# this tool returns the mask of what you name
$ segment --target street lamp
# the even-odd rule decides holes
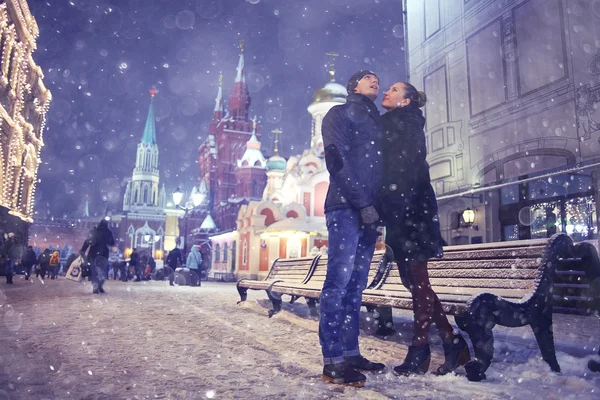
[[[207,194],[203,191],[201,191],[194,187],[191,194],[192,204],[190,205],[187,204],[183,205],[181,203],[183,199],[183,194],[179,188],[173,193],[173,201],[176,207],[185,211],[184,218],[184,244],[183,251],[184,257],[187,253],[187,249],[188,223],[188,213],[193,210],[200,205],[204,200]]]
[[[470,226],[471,225],[474,223],[475,217],[475,212],[470,208],[466,208],[462,213],[462,217],[465,223]]]

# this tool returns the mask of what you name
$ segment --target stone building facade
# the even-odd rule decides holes
[[[427,121],[426,132],[431,178],[438,197],[443,234],[449,244],[458,244],[546,237],[556,232],[566,232],[578,239],[591,239],[597,236],[596,212],[598,181],[594,166],[600,162],[600,119],[597,111],[600,101],[600,2],[578,0],[405,0],[409,81],[427,93],[429,100],[425,110]],[[467,224],[459,217],[467,207],[476,211],[474,224]]]

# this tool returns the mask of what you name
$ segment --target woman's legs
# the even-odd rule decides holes
[[[435,323],[437,330],[444,342],[451,342],[454,338],[453,329],[446,316],[439,299],[431,287],[429,280],[427,265],[427,261],[411,263],[407,270],[409,277],[413,302],[414,320],[414,327],[413,346],[420,347],[429,344],[429,328],[432,322]]]

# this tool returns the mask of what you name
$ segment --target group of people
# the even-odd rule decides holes
[[[467,362],[470,356],[468,346],[463,337],[454,331],[445,314],[439,299],[430,286],[427,263],[430,258],[442,256],[443,252],[436,197],[431,185],[424,130],[425,119],[421,110],[427,100],[426,95],[407,82],[395,82],[384,94],[381,105],[387,112],[381,116],[375,103],[379,93],[379,79],[373,71],[363,70],[351,76],[347,85],[348,95],[346,104],[333,107],[324,118],[322,128],[326,164],[331,179],[325,203],[325,211],[329,245],[326,277],[320,298],[319,336],[324,362],[322,379],[327,382],[358,387],[364,386],[366,380],[365,371],[375,372],[385,370],[385,364],[371,361],[361,355],[359,347],[359,313],[380,226],[385,226],[387,251],[398,266],[402,281],[412,295],[414,318],[413,338],[405,360],[393,369],[403,375],[426,373],[430,365],[429,327],[434,322],[443,342],[445,361],[435,372],[441,375],[449,373]]]
[[[44,279],[47,275],[52,279],[56,279],[58,275],[61,265],[60,255],[58,251],[51,251],[48,247],[37,256],[32,246],[27,246],[26,250],[22,244],[17,239],[15,233],[11,232],[7,234],[6,239],[2,245],[0,252],[0,260],[4,263],[6,280],[6,284],[13,284],[13,277],[15,273],[15,268],[20,262],[20,267],[24,272],[26,281],[31,276],[32,270],[35,270],[36,276]]]
[[[102,220],[97,227],[91,230],[79,253],[86,258],[86,262],[90,270],[93,294],[105,293],[103,285],[107,276],[106,272],[109,268],[109,248],[115,246],[115,240],[106,220]],[[180,249],[177,247],[170,251],[166,261],[170,271],[168,274],[170,285],[174,286],[175,270],[184,266],[197,274],[199,285],[202,262],[202,256],[197,245],[193,245],[185,264],[183,262],[183,255]],[[149,257],[141,259],[135,248],[129,258],[129,267],[132,271],[125,271],[120,267],[120,274],[132,275],[136,276],[136,281],[142,280],[149,276],[152,271],[156,266],[153,258]]]

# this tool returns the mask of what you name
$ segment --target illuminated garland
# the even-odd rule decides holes
[[[2,176],[2,192],[0,196],[0,205],[7,207],[10,213],[28,222],[32,222],[33,209],[38,170],[41,159],[40,155],[43,144],[43,132],[46,122],[46,117],[52,97],[50,92],[43,84],[44,75],[40,67],[34,63],[32,54],[36,49],[36,41],[39,34],[39,28],[29,9],[26,0],[11,0],[0,3],[0,32],[4,45],[0,50],[1,59],[0,80],[0,95],[9,109],[0,106],[0,134],[7,139],[0,141],[0,172]],[[9,18],[8,7],[12,9],[17,18],[13,21]],[[2,141],[8,146],[5,160]],[[29,112],[29,122],[25,117],[25,112]],[[16,25],[22,28],[17,30]]]

